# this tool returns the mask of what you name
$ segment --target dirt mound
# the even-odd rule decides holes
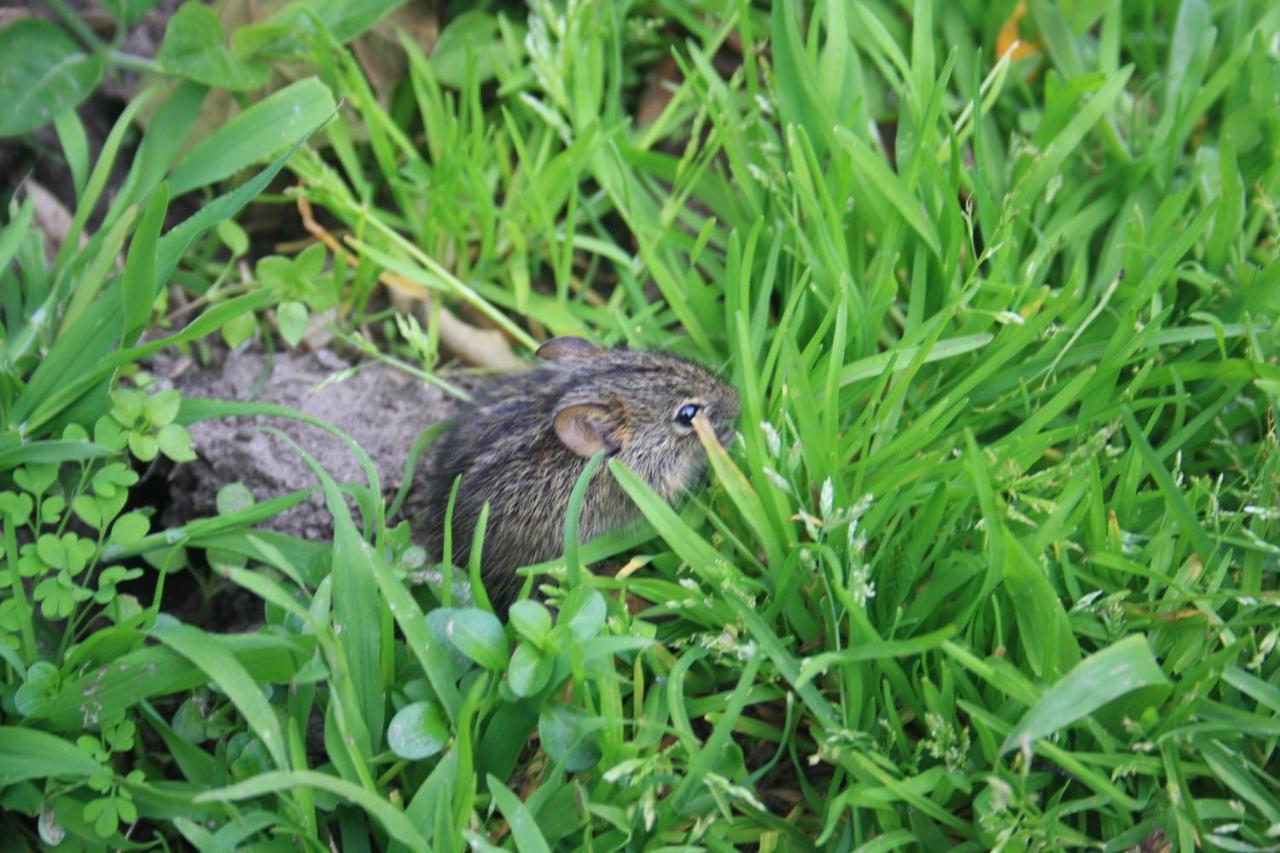
[[[217,354],[208,366],[201,366],[177,353],[164,354],[151,366],[156,378],[181,390],[185,398],[267,402],[288,406],[332,424],[350,435],[369,455],[379,471],[384,493],[390,496],[399,488],[411,447],[422,430],[450,416],[455,403],[440,390],[388,365],[375,362],[354,366],[326,349],[312,353],[271,353],[243,350]],[[355,457],[342,441],[317,427],[284,417],[226,417],[198,422],[190,426],[198,461],[173,467],[160,517],[162,527],[216,514],[215,499],[219,488],[241,481],[259,501],[317,484],[316,478],[294,448],[262,427],[277,427],[316,459],[338,482],[366,482]],[[321,494],[316,495],[265,523],[270,529],[322,542],[331,537],[332,525]]]

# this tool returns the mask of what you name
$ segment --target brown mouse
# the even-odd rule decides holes
[[[447,504],[454,479],[462,475],[453,515],[453,564],[467,567],[477,519],[486,500],[490,506],[482,551],[482,577],[490,600],[499,613],[505,612],[522,583],[517,568],[553,559],[563,552],[563,529],[570,494],[589,460],[599,449],[623,462],[669,503],[701,481],[707,458],[691,423],[696,415],[705,415],[723,445],[730,443],[739,409],[738,392],[703,367],[661,351],[604,350],[581,338],[561,337],[547,341],[537,351],[544,365],[497,379],[479,390],[437,443],[420,484],[425,488],[425,520],[431,545],[439,556]],[[604,465],[594,474],[581,508],[580,539],[584,541],[639,520],[638,510]]]

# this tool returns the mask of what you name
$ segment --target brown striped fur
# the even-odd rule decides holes
[[[698,403],[724,445],[731,441],[739,406],[737,391],[699,365],[660,351],[602,350],[579,338],[556,338],[539,348],[545,362],[537,368],[497,379],[479,391],[437,445],[426,474],[426,520],[437,555],[452,482],[462,475],[453,521],[454,564],[466,567],[478,517],[485,501],[491,505],[482,553],[482,574],[492,602],[503,613],[520,585],[515,569],[551,559],[562,553],[564,519],[570,495],[594,448],[579,445],[576,453],[567,446],[585,427],[588,438],[598,434],[609,455],[618,457],[670,503],[701,480],[706,456],[695,433],[675,421],[675,414],[684,403]],[[582,542],[638,520],[638,512],[606,467],[599,468],[588,488],[579,525]],[[577,413],[587,413],[578,430],[558,433],[557,415],[563,424]]]

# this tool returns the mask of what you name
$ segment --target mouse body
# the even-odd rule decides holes
[[[461,475],[452,521],[453,564],[466,567],[479,515],[486,501],[490,507],[481,554],[482,578],[494,608],[504,613],[522,583],[516,569],[555,558],[563,552],[563,528],[570,495],[591,456],[600,451],[623,462],[669,503],[702,481],[706,463],[705,452],[693,428],[694,417],[706,417],[722,444],[730,444],[740,404],[736,390],[700,365],[661,351],[605,350],[579,337],[550,339],[537,350],[544,363],[533,369],[503,376],[480,388],[438,441],[425,474],[427,537],[439,556],[452,482]],[[595,472],[583,502],[579,531],[581,542],[636,522],[640,514],[606,466]]]

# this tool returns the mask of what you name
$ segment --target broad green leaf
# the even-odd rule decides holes
[[[380,660],[383,648],[383,627],[391,625],[381,617],[386,606],[378,596],[377,567],[384,560],[361,537],[355,526],[343,492],[322,465],[279,431],[274,433],[293,446],[320,482],[325,495],[326,506],[334,522],[334,545],[331,556],[331,576],[333,587],[333,619],[345,659],[350,700],[344,706],[344,716],[359,718],[346,724],[360,733],[352,747],[360,758],[368,757],[377,748],[384,731],[386,696],[382,681]],[[375,493],[380,492],[379,479],[361,450],[358,455],[369,479],[369,489]],[[354,448],[359,449],[345,434],[327,427]],[[373,523],[380,524],[382,519],[374,518]]]
[[[62,29],[50,22],[34,18],[23,18],[0,29],[0,54],[4,59],[0,66],[0,91],[5,93],[6,103],[0,113],[0,137],[21,135],[49,124],[61,113],[78,105],[93,92],[103,74],[104,66],[101,54],[86,54],[73,38]]]
[[[184,656],[165,646],[147,646],[115,658],[108,671],[96,666],[75,679],[65,679],[61,690],[39,717],[45,727],[61,732],[82,732],[86,721],[113,717],[149,698],[189,690],[208,683],[209,676]],[[314,643],[306,638],[286,638],[263,635],[231,635],[219,638],[218,643],[227,649],[256,683],[285,683],[295,675],[306,660]],[[140,643],[143,637],[139,636],[132,641]]]
[[[494,56],[498,52],[505,50],[496,19],[492,14],[481,9],[470,9],[463,12],[447,22],[433,48],[429,60],[432,71],[441,84],[460,88],[469,78],[482,83],[494,76],[495,70]]]
[[[188,0],[169,19],[157,58],[158,63],[166,72],[202,84],[236,91],[260,88],[266,84],[270,72],[264,63],[232,56],[226,45],[221,22],[215,9],[196,0]]]

